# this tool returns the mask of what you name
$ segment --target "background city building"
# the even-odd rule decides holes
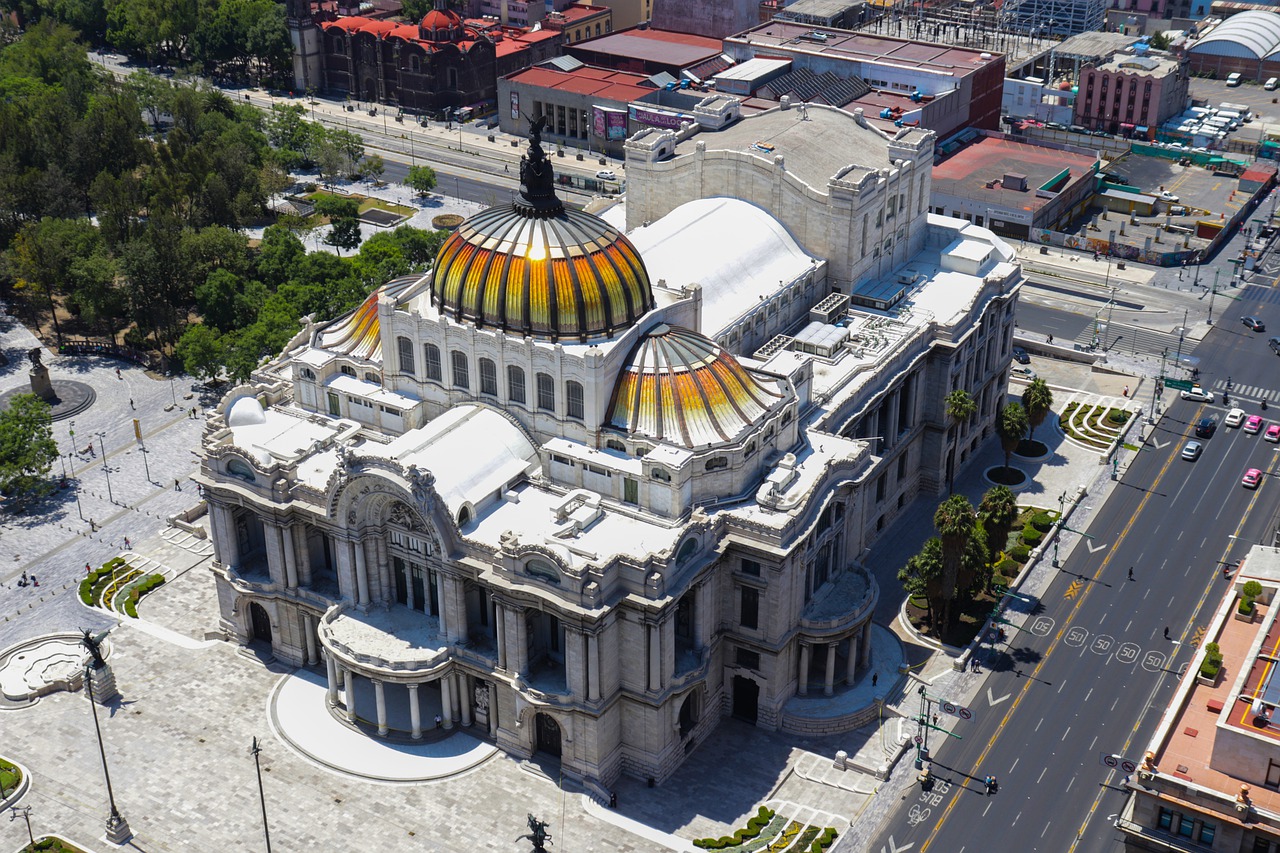
[[[1089,129],[1106,131],[1116,134],[1154,139],[1157,128],[1168,119],[1181,113],[1189,103],[1189,76],[1186,62],[1178,58],[1140,55],[1129,56],[1121,55],[1105,63],[1080,69],[1074,111],[1074,122]]]

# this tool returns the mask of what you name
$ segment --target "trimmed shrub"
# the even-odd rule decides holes
[[[1042,533],[1047,533],[1053,526],[1055,519],[1048,513],[1045,512],[1035,513],[1031,520],[1031,526]]]
[[[1028,526],[1022,531],[1021,538],[1025,544],[1033,548],[1042,541],[1044,534],[1036,528]]]
[[[1006,557],[999,561],[994,568],[996,572],[1008,578],[1015,577],[1020,570],[1020,567],[1016,561],[1010,557]]]
[[[1261,596],[1263,589],[1260,583],[1255,580],[1251,580],[1242,585],[1242,594],[1249,599],[1256,599]]]
[[[1216,679],[1221,668],[1219,663],[1206,659],[1201,664],[1199,672],[1202,677],[1209,679]]]
[[[1252,598],[1244,597],[1240,599],[1237,607],[1238,613],[1244,616],[1252,616],[1254,608],[1254,604]]]
[[[1126,423],[1130,416],[1130,413],[1121,409],[1111,409],[1107,416],[1107,420],[1114,424],[1120,425]]]
[[[1019,544],[1009,551],[1009,555],[1013,560],[1020,564],[1025,564],[1029,558],[1030,554],[1031,548],[1024,544]]]

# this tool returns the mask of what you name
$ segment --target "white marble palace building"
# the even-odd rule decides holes
[[[306,327],[281,354],[228,394],[206,426],[201,475],[211,514],[221,625],[230,640],[269,648],[282,661],[326,667],[330,711],[373,737],[428,739],[461,727],[521,758],[548,752],[598,793],[624,773],[664,780],[725,714],[786,731],[849,730],[875,716],[875,706],[830,717],[830,705],[868,673],[877,585],[857,558],[916,495],[941,492],[952,456],[959,465],[991,431],[1006,385],[1020,269],[1010,248],[983,228],[927,213],[934,135],[911,127],[889,138],[856,115],[820,106],[777,109],[743,119],[734,100],[710,96],[680,132],[646,130],[628,142],[629,197],[588,212],[566,210],[555,195],[552,168],[535,135],[521,167],[521,196],[469,219],[446,241],[431,272],[388,282],[347,317]],[[950,427],[942,399],[954,387],[971,390],[980,407],[970,423]]]

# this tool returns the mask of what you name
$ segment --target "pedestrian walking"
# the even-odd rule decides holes
[[[871,681],[872,686],[874,689],[877,685],[878,679],[878,673],[873,673]]]
[[[115,368],[115,369],[117,376],[118,379],[123,379],[121,371],[119,367]]]
[[[1123,396],[1127,398],[1129,395],[1129,386],[1125,385],[1123,391]]]
[[[129,403],[131,410],[135,409],[134,399],[130,398]]]
[[[91,564],[86,562],[85,567],[86,574],[91,574],[92,571]]]
[[[1127,577],[1130,582],[1134,580],[1133,568],[1132,566],[1128,568],[1128,573]]]
[[[31,577],[31,582],[34,587],[39,587],[39,583],[37,577],[33,574]]]
[[[1165,639],[1170,639],[1170,634],[1169,629],[1166,625],[1163,630],[1163,635]]]
[[[24,571],[21,577],[20,585],[25,586],[28,581],[28,574]]]
[[[1054,336],[1050,333],[1047,338],[1047,343],[1051,345],[1052,345],[1054,341]]]
[[[174,481],[174,487],[175,491],[181,491],[180,481],[176,478]]]
[[[194,420],[195,416],[195,412],[194,408],[190,409],[189,410],[189,418]]]
[[[127,550],[131,549],[131,543],[129,537],[125,536],[123,540],[124,542],[124,548]]]

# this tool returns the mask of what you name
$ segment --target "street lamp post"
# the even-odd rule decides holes
[[[91,663],[86,669],[84,677],[87,695],[89,699],[95,727],[109,800],[110,812],[107,822],[107,838],[115,843],[121,843],[129,838],[132,834],[125,819],[119,812],[115,802],[98,716],[96,712],[96,703],[93,697],[93,667]]]
[[[267,853],[271,852],[271,846],[265,801],[265,796],[263,787],[259,756],[261,751],[258,740],[254,737],[250,748],[250,752],[254,758],[260,797],[260,801],[262,813],[264,834]]]
[[[31,806],[11,806],[10,822],[20,817],[24,818],[28,832],[31,848],[35,849],[35,840],[32,831],[30,821],[30,816]]]
[[[144,463],[144,468],[148,482],[151,483],[152,479],[149,471],[148,456],[149,452],[145,445],[141,445],[140,450]]]
[[[1212,318],[1214,299],[1216,296],[1218,280],[1220,270],[1215,269],[1214,283],[1210,293],[1210,300],[1207,323],[1208,325],[1212,325],[1213,321]]]
[[[104,432],[98,432],[97,435],[99,439],[103,462],[103,469],[106,480],[109,498],[110,502],[115,503],[109,475],[110,471],[106,451],[105,453]]]

